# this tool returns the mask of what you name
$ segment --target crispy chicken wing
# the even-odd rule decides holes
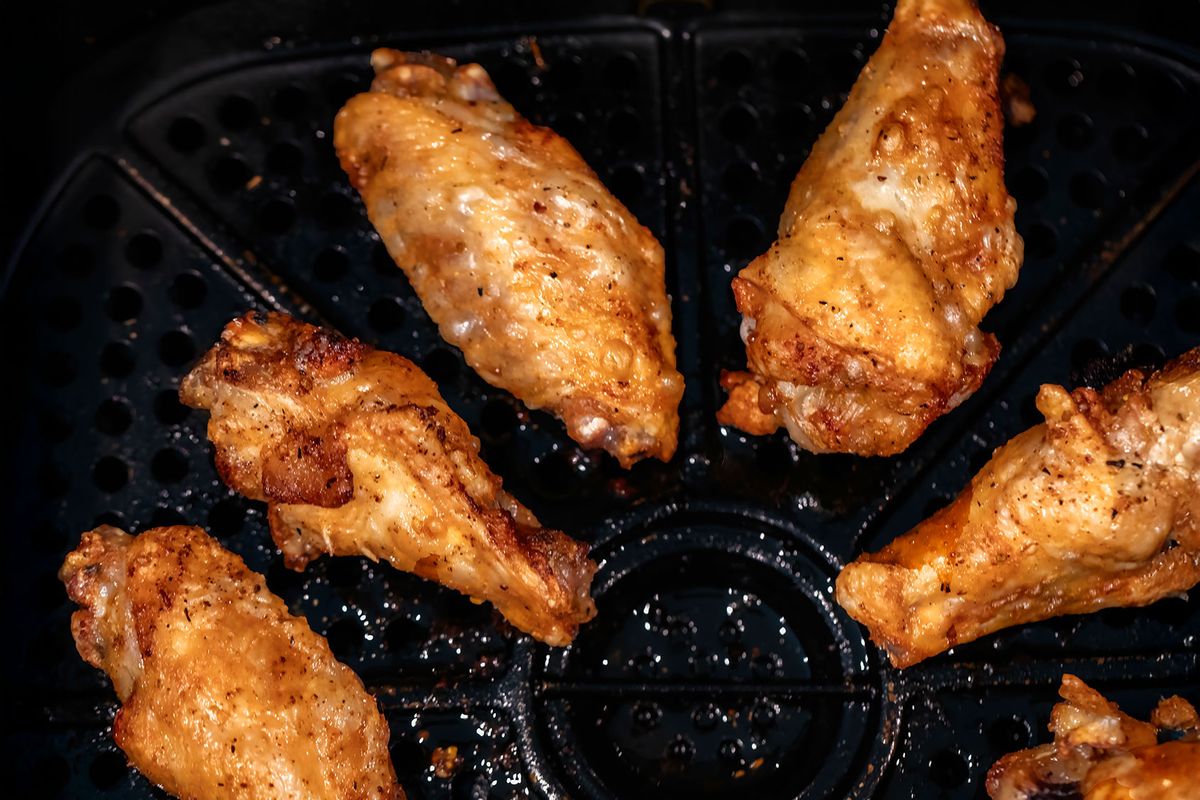
[[[369,92],[351,98],[336,117],[334,142],[343,167],[362,196],[369,217],[446,340],[462,350],[468,363],[488,382],[513,393],[532,408],[545,409],[562,418],[571,437],[585,446],[605,448],[625,466],[650,455],[667,461],[675,451],[683,380],[676,368],[670,308],[665,289],[663,250],[657,241],[607,189],[568,142],[550,130],[530,124],[502,99],[479,64],[458,65],[449,58],[379,49],[371,57],[377,75]]]
[[[1200,796],[1200,719],[1192,706],[1178,696],[1161,701],[1147,724],[1131,717],[1073,675],[1064,675],[1060,695],[1064,700],[1053,708],[1050,725],[1055,742],[1003,756],[988,772],[987,789],[992,800],[1036,800],[1040,798],[1074,797],[1083,800],[1192,800]],[[1159,732],[1175,732],[1180,738],[1159,744]]]
[[[552,645],[568,644],[579,625],[596,613],[588,591],[595,567],[584,545],[558,531],[542,528],[532,513],[501,489],[501,482],[479,458],[479,444],[466,425],[443,401],[434,383],[411,361],[278,314],[262,316],[251,313],[228,324],[220,341],[184,379],[179,393],[183,403],[212,411],[208,434],[215,447],[217,468],[227,484],[250,498],[268,502],[271,533],[290,566],[299,570],[322,553],[367,556],[439,582],[474,598],[492,602],[513,625]]]
[[[1148,379],[1135,369],[1099,392],[1085,387],[1069,393],[1059,386],[1042,385],[1036,402],[1046,420],[1000,447],[960,496],[948,506],[878,553],[863,555],[843,570],[837,581],[837,601],[887,649],[895,665],[903,667],[1002,628],[1064,614],[1084,613],[1112,606],[1142,606],[1184,592],[1200,581],[1200,348],[1190,351]]]
[[[80,546],[68,555],[60,574],[71,599],[82,607],[73,614],[71,627],[81,657],[108,674],[122,703],[113,724],[113,737],[135,767],[170,793],[191,800],[222,798],[375,800],[403,798],[389,757],[387,724],[374,699],[353,672],[334,658],[326,641],[266,588],[265,580],[197,527],[154,528],[135,537],[104,525],[83,535]]]
[[[846,103],[817,142],[793,184],[779,225],[777,241],[732,281],[750,371],[724,374],[721,383],[731,394],[717,418],[752,434],[765,435],[784,425],[798,444],[811,451],[887,455],[905,450],[933,420],[958,405],[979,387],[999,352],[998,340],[977,328],[982,318],[1016,280],[1024,246],[1013,225],[1015,204],[1003,185],[1002,118],[996,81],[1004,41],[969,0],[900,0],[884,41],[862,71]]]

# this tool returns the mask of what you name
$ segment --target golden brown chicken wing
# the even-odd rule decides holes
[[[1200,719],[1192,706],[1178,696],[1161,701],[1148,724],[1132,718],[1073,675],[1064,675],[1060,692],[1063,702],[1054,707],[1049,728],[1054,734],[1055,742],[1003,756],[989,771],[986,787],[992,800],[1033,800],[1044,797],[1075,797],[1084,800],[1193,800],[1200,796]],[[1159,744],[1159,732],[1176,731],[1181,738]]]
[[[1084,613],[1112,606],[1142,606],[1185,591],[1200,581],[1200,347],[1185,354],[1149,379],[1135,369],[1099,392],[1085,387],[1069,393],[1060,386],[1042,385],[1036,403],[1046,420],[999,448],[962,494],[948,506],[876,554],[863,555],[844,569],[837,581],[837,600],[888,651],[894,664],[905,666],[1002,628],[1064,614]]]
[[[299,570],[322,553],[369,556],[443,584],[479,600],[491,601],[513,625],[552,645],[568,644],[579,625],[595,615],[588,588],[595,568],[584,545],[557,531],[542,528],[532,513],[501,488],[501,482],[478,457],[479,444],[466,425],[443,401],[434,383],[411,361],[278,314],[250,314],[228,324],[219,342],[184,379],[179,393],[183,403],[212,411],[208,434],[215,446],[217,468],[227,484],[250,498],[268,502],[271,533],[290,566]]]
[[[609,192],[570,144],[551,130],[530,124],[501,98],[482,67],[437,56],[380,49],[371,56],[377,75],[370,91],[350,99],[336,117],[334,142],[345,171],[361,194],[370,219],[447,341],[461,349],[470,365],[488,382],[513,393],[532,408],[545,409],[562,418],[571,437],[585,446],[604,448],[627,466],[647,455],[668,460],[675,450],[683,379],[676,369],[670,307],[665,290],[663,250],[650,232]]]
[[[717,417],[721,422],[761,436],[784,425],[798,445],[813,451],[889,455],[905,450],[933,420],[958,405],[978,388],[999,352],[998,340],[977,328],[984,315],[1016,280],[1024,246],[1013,225],[1015,204],[1003,186],[1002,115],[996,82],[1004,41],[969,0],[900,0],[884,40],[862,71],[846,103],[818,141],[795,180],[779,224],[777,241],[732,281],[747,354],[748,372],[724,373],[721,383],[731,395]]]
[[[113,736],[134,766],[152,781],[180,798],[378,800],[403,798],[389,757],[389,728],[376,703],[353,672],[334,658],[327,643],[267,589],[264,579],[197,527],[154,528],[135,537],[104,525],[83,535],[80,546],[67,557],[60,573],[71,599],[80,605],[70,625],[81,657],[108,674],[122,703],[113,724]]]

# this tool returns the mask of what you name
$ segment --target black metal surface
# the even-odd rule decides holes
[[[1007,630],[900,673],[887,667],[860,628],[832,603],[832,578],[846,560],[899,534],[955,494],[995,447],[1033,422],[1031,400],[1039,382],[1101,382],[1123,365],[1152,365],[1200,343],[1200,56],[1193,50],[1112,27],[1050,27],[1001,15],[1012,68],[1031,84],[1038,120],[1007,135],[1008,172],[1029,254],[1018,286],[987,320],[1006,348],[980,393],[893,460],[809,455],[778,435],[755,440],[715,425],[718,370],[742,365],[729,277],[768,243],[791,177],[877,42],[883,16],[845,18],[705,15],[671,21],[612,18],[415,35],[394,27],[378,41],[479,60],[521,112],[564,133],[666,247],[681,368],[687,379],[680,452],[671,464],[642,464],[627,474],[608,457],[580,451],[558,423],[484,384],[439,337],[399,270],[386,258],[334,159],[329,139],[333,112],[365,82],[370,41],[276,41],[147,76],[66,173],[15,259],[3,302],[12,444],[5,452],[7,682],[12,696],[6,756],[20,797],[162,796],[124,763],[108,732],[116,704],[105,679],[75,656],[68,627],[70,609],[54,571],[81,531],[106,520],[136,531],[172,521],[202,524],[238,553],[365,678],[393,722],[393,760],[410,797],[606,796],[981,797],[984,771],[1002,753],[1046,738],[1045,723],[1061,673],[1068,669],[1144,713],[1165,692],[1197,698],[1197,597]],[[261,506],[233,496],[215,477],[201,415],[172,399],[179,378],[230,317],[248,306],[289,310],[420,362],[483,441],[485,459],[544,521],[592,542],[602,566],[594,588],[600,613],[570,649],[552,651],[516,634],[487,607],[364,559],[321,559],[300,575],[285,570],[267,534]],[[429,766],[434,747],[456,745],[464,760],[450,779]]]

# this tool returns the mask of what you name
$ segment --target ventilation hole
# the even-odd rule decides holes
[[[165,506],[158,506],[152,514],[150,521],[152,527],[166,527],[188,525],[188,519],[177,509]]]
[[[723,111],[719,121],[719,128],[723,136],[728,140],[735,143],[744,140],[754,132],[757,127],[758,121],[754,111],[749,107],[743,104],[735,104]]]
[[[777,131],[788,142],[795,142],[806,141],[810,138],[815,118],[810,107],[804,104],[791,104],[780,107],[777,111],[774,118],[774,124]]]
[[[609,178],[608,187],[617,198],[625,205],[632,205],[642,196],[645,181],[642,173],[636,164],[624,164],[613,169]]]
[[[184,331],[175,330],[164,334],[160,340],[158,350],[160,359],[169,366],[176,367],[181,366],[191,361],[195,354],[195,347],[192,337]]]
[[[314,274],[319,281],[330,282],[336,281],[345,276],[349,268],[349,258],[340,246],[334,246],[321,251],[314,260]]]
[[[750,57],[744,52],[739,50],[729,50],[721,57],[719,65],[719,72],[721,80],[731,86],[739,86],[749,81],[754,71],[754,64]]]
[[[124,433],[132,423],[132,412],[130,404],[125,399],[111,398],[100,404],[95,416],[95,427],[103,433],[114,436],[118,436]]]
[[[1167,254],[1165,262],[1168,273],[1176,280],[1187,283],[1200,283],[1200,247],[1193,244],[1176,244]]]
[[[375,330],[381,333],[387,333],[395,330],[403,325],[405,314],[402,306],[396,298],[386,297],[376,301],[371,305],[368,315],[369,325]]]
[[[57,296],[47,303],[45,318],[47,324],[55,330],[64,331],[75,328],[82,320],[82,309],[79,303],[75,298],[67,296]]]
[[[923,507],[922,516],[927,519],[950,504],[953,500],[953,498],[945,495],[935,494],[927,500]]]
[[[294,222],[296,214],[292,201],[282,198],[272,198],[261,206],[258,212],[258,225],[266,233],[276,235],[285,233]]]
[[[666,749],[664,757],[670,761],[678,765],[684,765],[692,761],[695,755],[695,746],[689,738],[679,733],[670,743]]]
[[[934,753],[929,762],[929,776],[937,784],[945,788],[952,788],[960,786],[969,779],[969,767],[962,755],[953,749],[947,748]]]
[[[226,155],[217,160],[210,171],[210,181],[213,187],[219,192],[228,193],[244,188],[250,180],[253,174],[251,169],[239,155]]]
[[[796,86],[803,83],[808,75],[809,67],[809,58],[802,50],[794,49],[782,51],[775,59],[772,66],[772,72],[776,81],[787,86]]]
[[[1078,207],[1093,210],[1101,208],[1104,204],[1105,182],[1103,176],[1095,172],[1083,172],[1072,176],[1070,183],[1070,192],[1072,200]]]
[[[117,752],[106,751],[97,755],[90,765],[89,776],[92,783],[95,787],[103,791],[111,790],[120,784],[126,777],[128,773],[128,766],[123,755]]]
[[[641,701],[634,704],[632,711],[633,720],[635,725],[644,730],[651,730],[658,727],[661,723],[663,715],[661,707],[656,703],[649,701]]]
[[[188,463],[186,455],[180,450],[172,448],[164,448],[155,453],[151,461],[151,471],[154,479],[162,483],[177,483],[188,475]]]
[[[253,103],[247,98],[241,95],[231,95],[223,100],[218,107],[217,112],[218,119],[222,125],[231,130],[241,130],[250,126],[255,120],[257,116],[257,111]]]
[[[578,475],[563,452],[549,453],[533,466],[533,482],[537,491],[545,497],[559,499],[568,497],[576,490],[578,482]]]
[[[719,744],[717,753],[719,758],[723,761],[731,764],[740,766],[744,761],[742,749],[742,743],[739,739],[727,738]]]
[[[500,442],[506,440],[512,436],[519,424],[519,417],[512,405],[504,399],[497,398],[488,401],[483,407],[480,417],[481,432],[486,439],[495,442]]]
[[[709,731],[715,728],[720,718],[720,713],[717,707],[713,704],[709,703],[695,708],[692,713],[691,717],[693,725],[700,731]]]
[[[788,444],[781,437],[772,437],[758,440],[755,449],[755,460],[759,467],[764,471],[773,475],[781,475],[792,466],[792,452]]]
[[[1061,118],[1057,127],[1058,140],[1065,148],[1078,150],[1085,148],[1094,141],[1094,131],[1092,122],[1087,116],[1076,113],[1068,113]]]
[[[1122,160],[1131,161],[1144,159],[1150,152],[1150,138],[1145,128],[1139,125],[1132,125],[1119,128],[1114,134],[1112,144],[1114,154]]]
[[[33,794],[39,797],[56,797],[66,788],[72,771],[69,763],[63,757],[56,755],[41,757],[33,766],[30,776],[32,780]]]
[[[362,562],[352,559],[331,559],[326,561],[325,574],[330,583],[341,589],[349,589],[357,587],[363,576]]]
[[[1185,108],[1190,106],[1188,95],[1177,77],[1168,73],[1155,71],[1148,76],[1148,94],[1151,101],[1160,111],[1170,114],[1177,114],[1180,108]]]
[[[1102,85],[1106,96],[1115,98],[1131,96],[1138,87],[1137,75],[1133,67],[1125,63],[1121,63],[1105,68],[1102,79]]]
[[[422,367],[432,380],[438,383],[444,383],[453,379],[458,373],[460,362],[459,356],[455,352],[442,348],[438,348],[429,353],[423,360]]]
[[[588,131],[588,124],[586,116],[582,113],[577,111],[566,111],[555,115],[550,119],[551,126],[555,132],[574,143],[580,142]]]
[[[103,373],[109,377],[122,378],[132,373],[136,360],[133,348],[126,342],[111,342],[104,347],[101,353],[100,365]]]
[[[1019,716],[1013,715],[995,720],[987,728],[987,739],[994,752],[1001,754],[1010,753],[1028,746],[1032,737],[1032,730],[1027,720]]]
[[[1125,289],[1121,294],[1120,303],[1121,313],[1128,319],[1140,325],[1147,325],[1153,320],[1156,307],[1156,297],[1153,288],[1144,284],[1136,284]]]
[[[318,221],[327,228],[337,228],[347,226],[359,219],[358,211],[354,201],[346,195],[339,192],[330,191],[323,195],[319,202],[317,211]]]
[[[70,354],[59,351],[52,351],[46,355],[42,363],[42,378],[49,386],[60,387],[69,384],[74,378],[76,374],[76,368],[74,358]]]
[[[236,497],[229,497],[217,502],[209,512],[207,519],[210,531],[219,538],[231,538],[240,532],[244,522],[246,510],[243,501]]]
[[[546,75],[548,80],[552,83],[557,90],[565,92],[576,88],[583,82],[584,72],[580,59],[568,53],[556,54],[549,64]]]
[[[120,215],[120,209],[115,199],[105,194],[99,194],[91,197],[86,203],[83,209],[83,219],[88,226],[98,230],[104,230],[112,228],[118,220]]]
[[[169,295],[172,301],[180,307],[189,309],[198,307],[202,304],[207,294],[207,285],[204,279],[199,273],[190,271],[178,274],[173,280],[169,290]]]
[[[95,464],[93,470],[93,482],[100,490],[109,493],[115,493],[127,484],[129,473],[129,468],[123,460],[113,456],[103,456]]]
[[[761,224],[754,217],[744,216],[736,216],[728,223],[724,235],[725,249],[730,255],[740,258],[751,257],[758,254],[760,250],[763,231]]]
[[[304,576],[296,571],[286,567],[281,557],[277,558],[269,566],[266,573],[266,579],[268,587],[272,593],[285,599],[295,594],[301,590],[305,582]]]
[[[336,622],[331,626],[326,635],[331,649],[337,659],[343,662],[352,659],[361,649],[363,642],[363,629],[354,619],[344,618]]]
[[[71,434],[73,426],[60,409],[52,408],[46,408],[39,414],[39,432],[45,440],[54,443],[65,441]]]
[[[624,108],[615,111],[609,116],[607,127],[609,137],[617,146],[627,146],[635,142],[639,137],[641,125],[638,115],[632,109]]]
[[[298,85],[292,84],[280,88],[273,97],[272,107],[277,114],[285,118],[292,119],[301,117],[307,108],[309,103],[307,91]]]
[[[759,699],[751,709],[750,714],[750,721],[753,726],[760,729],[765,729],[773,727],[778,717],[778,706],[774,703],[764,699]]]
[[[167,129],[167,141],[170,147],[179,153],[189,153],[193,152],[203,145],[205,137],[205,130],[201,123],[192,117],[181,117],[174,120]]]
[[[148,268],[154,266],[161,260],[163,253],[163,247],[157,235],[151,231],[142,231],[131,238],[126,248],[126,259],[133,266],[139,268]]]
[[[640,66],[635,56],[630,53],[619,53],[608,59],[604,67],[604,77],[611,88],[619,90],[633,88],[638,79],[640,71]]]
[[[403,273],[401,271],[391,256],[383,242],[377,242],[372,251],[372,262],[374,267],[378,273],[384,276],[393,278]]]
[[[171,425],[178,424],[184,421],[190,414],[190,408],[184,405],[179,400],[177,390],[163,390],[156,395],[153,404],[154,413],[157,419],[164,424]]]
[[[1028,166],[1018,171],[1008,180],[1008,187],[1020,205],[1030,204],[1041,200],[1045,195],[1049,185],[1047,175],[1042,168],[1035,166]]]
[[[1090,338],[1080,339],[1071,349],[1070,360],[1072,371],[1077,372],[1084,371],[1096,361],[1107,356],[1109,352],[1107,345],[1101,340]]]
[[[348,71],[334,77],[327,86],[327,98],[332,105],[340,107],[351,97],[367,89],[370,82],[367,76]]]
[[[136,318],[142,307],[142,296],[139,290],[131,285],[119,285],[110,290],[105,305],[105,311],[109,318],[118,322],[125,322]]]
[[[267,156],[266,164],[270,171],[281,174],[291,174],[299,171],[303,163],[303,151],[296,145],[290,142],[279,142],[272,147]]]
[[[1048,86],[1059,93],[1068,93],[1076,90],[1084,83],[1084,74],[1078,61],[1071,59],[1058,59],[1048,66],[1045,73],[1045,80]]]
[[[774,653],[765,653],[754,657],[751,662],[751,670],[753,675],[760,679],[770,679],[778,676],[782,669],[782,661],[781,657]]]
[[[409,740],[393,738],[394,742],[390,749],[391,760],[398,775],[405,777],[415,777],[420,775],[428,769],[430,764],[430,757],[419,743]]]
[[[1184,331],[1190,333],[1200,333],[1200,295],[1192,295],[1183,298],[1178,303],[1175,310],[1175,316],[1178,326]]]
[[[1135,345],[1131,348],[1127,360],[1126,368],[1137,368],[1147,372],[1159,369],[1166,361],[1165,352],[1161,346],[1151,343],[1143,342]]]
[[[92,269],[94,265],[94,256],[92,252],[87,246],[77,243],[66,246],[59,255],[57,262],[59,269],[68,276],[77,278],[87,275]]]
[[[743,198],[752,194],[759,185],[759,174],[755,165],[749,162],[739,161],[731,164],[724,170],[721,180],[721,186],[724,192],[734,197]]]
[[[52,463],[46,462],[38,470],[36,478],[42,493],[48,497],[56,497],[65,495],[70,487],[69,479],[62,469]]]
[[[394,653],[411,655],[421,649],[428,637],[428,632],[425,627],[405,615],[393,619],[386,627],[384,637],[386,646]]]
[[[1032,224],[1024,237],[1025,247],[1025,253],[1032,258],[1047,258],[1053,255],[1057,248],[1057,235],[1054,229],[1043,223]]]

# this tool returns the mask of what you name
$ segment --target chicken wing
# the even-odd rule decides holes
[[[410,361],[279,314],[249,314],[228,324],[219,342],[184,379],[179,392],[183,403],[212,411],[208,431],[219,472],[228,485],[252,499],[268,502],[271,533],[290,566],[299,570],[322,553],[369,556],[494,604],[513,625],[552,645],[568,644],[579,625],[595,615],[588,588],[596,566],[587,556],[587,546],[539,524],[534,515],[501,488],[501,482],[478,457],[479,442],[442,399],[434,383]]]
[[[992,800],[1035,800],[1039,798],[1073,797],[1082,800],[1192,800],[1200,796],[1200,721],[1194,708],[1178,695],[1161,701],[1147,724],[1131,717],[1075,676],[1064,674],[1060,694],[1064,701],[1054,707],[1049,727],[1055,742],[1003,756],[989,771],[986,788]],[[1159,744],[1159,732],[1174,732],[1179,738]]]
[[[726,372],[721,379],[730,396],[717,419],[755,435],[769,434],[784,424],[797,444],[811,451],[890,456],[907,448],[933,420],[955,407],[978,388],[1000,351],[997,339],[977,328],[984,315],[1016,280],[1024,246],[1013,225],[1015,205],[1003,181],[1002,124],[997,82],[1004,41],[969,0],[900,0],[882,44],[863,69],[845,105],[820,138],[793,183],[773,245],[733,280],[749,372]]]
[[[889,653],[894,664],[906,666],[999,629],[1058,615],[1084,613],[1113,606],[1142,606],[1186,591],[1200,580],[1200,351],[1197,347],[1149,378],[1132,370],[1100,392],[1085,387],[1069,393],[1060,386],[1042,385],[1036,403],[1046,420],[1001,446],[954,502],[881,551],[857,558],[837,579],[837,600]]]
[[[399,800],[405,796],[397,782],[388,750],[389,728],[375,701],[354,673],[335,659],[326,641],[266,588],[265,580],[197,527],[154,528],[135,537],[107,525],[84,534],[79,547],[68,555],[60,573],[71,599],[80,605],[70,624],[81,657],[108,674],[122,703],[113,724],[113,737],[135,767],[169,793],[192,800],[233,797],[249,799]]]
[[[336,117],[334,142],[343,167],[362,196],[369,217],[446,340],[462,350],[468,363],[488,382],[514,394],[532,408],[549,410],[565,422],[569,435],[584,446],[605,448],[625,466],[650,455],[667,461],[675,451],[683,380],[677,371],[662,247],[619,201],[614,198],[569,143],[549,129],[530,124],[501,98],[479,64],[458,65],[449,58],[379,49],[371,57],[377,75],[370,91],[350,99]]]

